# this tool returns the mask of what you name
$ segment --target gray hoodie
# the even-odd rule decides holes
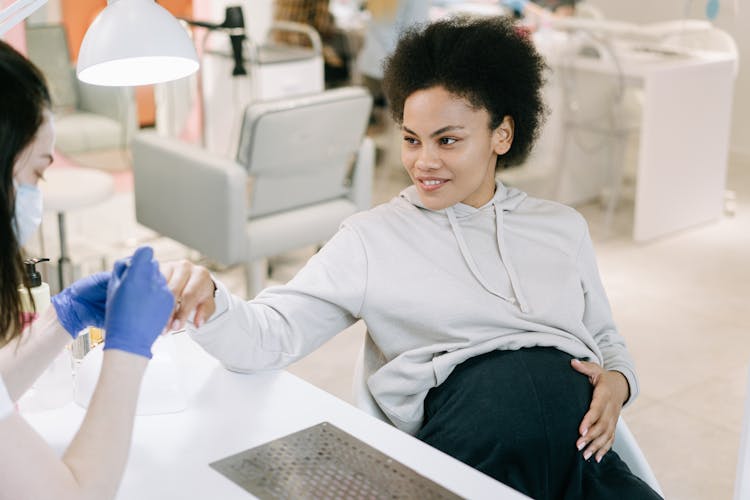
[[[460,203],[439,212],[423,208],[413,185],[388,203],[350,217],[322,250],[286,285],[268,288],[250,302],[229,296],[221,283],[217,314],[192,337],[232,370],[245,371],[283,367],[307,354],[360,318],[365,319],[371,339],[369,358],[380,360],[370,371],[368,386],[377,403],[394,425],[413,435],[422,426],[423,400],[429,390],[445,381],[455,366],[469,358],[497,349],[549,346],[623,373],[630,386],[630,403],[639,391],[631,358],[614,325],[608,301],[599,277],[593,249],[584,219],[573,208],[534,198],[498,183],[494,199],[478,209]]]

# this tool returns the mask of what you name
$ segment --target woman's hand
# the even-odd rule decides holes
[[[149,247],[142,247],[137,249],[131,258],[119,260],[115,263],[107,290],[106,305],[104,350],[116,349],[145,357],[151,359],[151,346],[164,328],[173,309],[174,299],[160,270],[157,263],[153,258],[153,250]]]
[[[104,326],[107,289],[111,275],[111,272],[101,272],[78,280],[70,286],[50,299],[55,310],[60,324],[66,329],[73,339],[77,338],[78,333],[87,327],[92,326],[100,328]]]
[[[200,327],[215,311],[214,295],[216,288],[210,274],[206,268],[194,264],[186,260],[174,262],[162,263],[161,270],[167,281],[169,288],[175,296],[175,307],[167,324],[170,330],[180,330],[189,318],[191,313],[196,312],[192,320],[196,327]]]
[[[599,463],[603,457],[611,448],[614,441],[616,426],[622,406],[629,396],[629,387],[625,376],[617,371],[607,371],[597,364],[573,359],[570,364],[577,371],[587,376],[594,387],[593,395],[589,411],[585,415],[579,427],[580,436],[576,444],[577,449],[582,452],[585,461],[594,456]]]

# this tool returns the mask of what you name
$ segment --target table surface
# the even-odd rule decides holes
[[[248,499],[251,495],[211,468],[210,463],[322,422],[327,421],[462,497],[473,498],[518,499],[526,497],[487,476],[403,433],[285,371],[271,371],[254,374],[237,374],[225,369],[184,334],[174,336],[188,404],[186,410],[178,413],[136,417],[129,461],[117,499],[180,499],[195,498]],[[33,427],[61,454],[83,420],[84,411],[73,402],[60,409],[23,415]]]

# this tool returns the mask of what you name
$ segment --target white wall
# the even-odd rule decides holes
[[[733,153],[750,157],[750,3],[746,0],[721,0],[720,14],[714,22],[716,26],[730,33],[734,38],[739,48],[740,60],[739,74],[735,84],[734,104],[733,109],[731,149]],[[669,20],[687,16],[692,18],[705,19],[705,10],[706,0],[586,0],[602,10],[607,18],[639,23],[644,23]],[[734,10],[738,5],[738,13]],[[685,11],[689,6],[689,12]]]

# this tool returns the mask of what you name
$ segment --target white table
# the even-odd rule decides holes
[[[526,497],[489,477],[376,419],[285,371],[276,371],[247,375],[228,372],[183,333],[175,337],[188,398],[188,409],[179,413],[136,418],[129,462],[117,498],[122,500],[173,499],[177,500],[212,498],[226,500],[252,498],[250,494],[210,467],[210,463],[324,421],[331,423],[459,495],[467,498],[520,499]],[[59,410],[26,414],[27,421],[60,453],[68,444],[83,419],[83,410],[72,403]]]
[[[680,230],[718,219],[722,214],[726,180],[736,59],[732,54],[717,52],[694,52],[677,55],[662,54],[640,50],[637,43],[615,43],[613,45],[621,75],[627,83],[643,87],[643,107],[640,126],[640,144],[638,153],[633,238],[637,241],[646,241]],[[565,64],[583,78],[586,73],[615,73],[617,65],[590,57],[560,58],[553,44],[537,43],[552,68]]]

